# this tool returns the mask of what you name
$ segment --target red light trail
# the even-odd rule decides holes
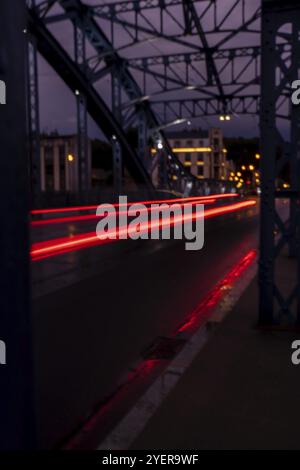
[[[99,219],[99,216],[94,214],[89,214],[87,215],[83,215],[64,217],[54,218],[50,219],[40,220],[31,221],[31,226],[35,227],[40,226],[52,224],[66,223],[90,221],[91,220]],[[199,200],[188,202],[180,203],[176,203],[183,207],[189,204],[195,205],[201,203],[206,205],[215,203],[217,199],[203,200]],[[138,211],[141,213],[149,212],[149,208],[144,208],[146,209]],[[116,212],[116,215],[119,215],[120,212]],[[133,203],[136,204],[142,204],[140,203]],[[160,201],[157,202],[160,203]]]
[[[129,204],[142,204],[147,205],[161,203],[171,203],[182,202],[180,203],[195,201],[209,201],[213,199],[233,198],[238,197],[238,193],[227,193],[223,194],[219,194],[207,196],[198,196],[186,198],[179,198],[162,200],[134,201],[128,201],[128,204],[109,204],[115,207],[125,207]],[[48,214],[61,213],[81,211],[85,211],[96,210],[100,204],[96,205],[78,206],[70,207],[32,210],[30,215],[44,215]]]
[[[256,258],[256,250],[252,249],[237,263],[206,297],[201,302],[189,316],[185,322],[180,326],[176,332],[176,334],[193,330],[199,327],[199,322],[204,320],[203,316],[206,315],[210,308],[215,307],[229,290],[247,269],[253,263]]]
[[[109,414],[131,396],[132,390],[136,390],[140,383],[144,383],[149,377],[153,379],[157,377],[155,374],[160,368],[162,363],[161,359],[145,359],[132,370],[124,381],[108,399],[96,411],[84,424],[79,432],[67,442],[64,449],[73,450],[80,448],[80,444],[86,432],[92,429],[99,424],[99,419],[108,419]],[[228,289],[233,288],[236,282],[250,267],[254,263],[257,253],[255,249],[251,249],[236,263],[218,283],[200,302],[193,312],[189,315],[184,323],[177,329],[169,334],[168,336],[172,338],[180,338],[182,333],[186,333],[189,337],[208,320],[212,312],[211,308],[216,307],[227,295]],[[166,364],[166,359],[162,361]]]
[[[120,227],[104,235],[115,239],[99,239],[95,232],[81,234],[70,237],[64,237],[56,239],[39,242],[33,244],[30,252],[32,260],[35,261],[47,258],[61,254],[81,249],[100,245],[116,241],[118,236],[126,235],[127,237],[131,232],[135,233],[137,229],[126,226],[127,227]],[[159,220],[155,221],[148,221],[140,225],[139,233],[141,234],[147,232],[151,229],[158,228],[163,228],[169,225],[174,226],[180,223],[193,221],[201,217],[201,213],[176,216],[170,221]],[[247,201],[241,202],[220,207],[213,208],[205,210],[204,218],[209,218],[238,211],[238,210],[248,208],[256,205],[256,200],[249,200]]]

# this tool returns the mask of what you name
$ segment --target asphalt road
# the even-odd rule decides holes
[[[197,305],[209,290],[251,249],[257,247],[258,221],[258,206],[206,221],[204,248],[200,251],[185,251],[183,241],[123,241],[66,254],[50,259],[32,263],[36,357],[38,409],[42,447],[52,446],[69,433],[89,414],[95,404],[114,391],[119,379],[141,357],[141,353],[157,336],[168,336]]]

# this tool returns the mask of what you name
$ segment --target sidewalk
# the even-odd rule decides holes
[[[299,397],[300,393],[300,368],[291,364],[291,344],[293,340],[300,339],[300,332],[275,332],[265,333],[255,329],[257,318],[257,279],[255,278],[228,316],[224,320],[174,388],[148,422],[130,449],[194,449],[198,450],[215,449],[300,449],[299,431],[300,415]],[[281,259],[278,274],[280,285],[291,290],[296,262],[286,257]]]

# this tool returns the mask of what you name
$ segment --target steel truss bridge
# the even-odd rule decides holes
[[[152,172],[158,167],[160,187],[183,191],[188,187],[201,194],[205,183],[190,175],[172,151],[163,132],[167,127],[187,120],[223,114],[256,116],[260,117],[262,195],[261,199],[260,324],[271,324],[278,321],[291,315],[290,308],[294,301],[298,300],[298,316],[296,321],[300,322],[299,279],[287,299],[282,296],[275,282],[275,260],[286,244],[299,261],[299,230],[300,140],[299,136],[300,108],[291,105],[291,82],[298,78],[300,66],[300,12],[297,0],[278,1],[274,0],[138,0],[102,2],[92,1],[84,3],[80,0],[27,0],[28,26],[25,31],[28,41],[28,111],[34,188],[38,192],[40,186],[38,69],[37,53],[41,54],[76,96],[80,170],[80,188],[84,191],[87,187],[87,113],[91,116],[112,144],[114,160],[116,188],[120,187],[121,158],[137,183],[152,187]],[[291,174],[291,189],[279,194],[275,186],[276,176],[287,163]],[[277,197],[290,198],[290,221],[285,225],[277,213],[275,202]],[[55,28],[58,23],[71,25],[70,48],[66,49],[55,36]],[[134,126],[138,131],[138,149],[133,149],[127,142],[126,131]],[[149,139],[157,149],[155,158],[147,151]],[[282,136],[283,120],[288,128],[288,138]],[[278,145],[282,148],[281,159],[276,158]],[[280,234],[279,239],[273,235],[277,230]]]
[[[220,1],[142,1],[120,2],[98,5],[93,2],[86,4],[79,0],[35,1],[29,0],[28,7],[29,114],[35,187],[39,188],[39,116],[37,50],[77,96],[77,111],[81,189],[87,188],[86,156],[87,112],[92,116],[110,142],[115,135],[117,141],[113,142],[114,154],[117,161],[121,152],[128,168],[137,182],[151,184],[151,173],[159,166],[159,185],[183,192],[187,185],[200,193],[205,183],[191,176],[172,152],[164,135],[164,129],[173,124],[194,118],[224,114],[258,114],[260,102],[260,61],[261,49],[259,43],[260,31],[259,24],[261,12],[260,3],[243,0],[226,2],[228,7],[220,9]],[[71,54],[66,51],[51,32],[58,23],[71,25],[73,30]],[[126,130],[133,127],[138,130],[138,148],[137,153],[127,145]],[[158,151],[154,160],[147,150],[149,139],[155,144],[162,142],[164,151]],[[234,48],[231,43],[240,37],[243,43],[246,36],[253,46]],[[290,55],[289,43],[280,45],[283,54]],[[278,106],[277,114],[286,117],[282,101]],[[178,53],[172,54],[164,52],[171,45]],[[159,51],[153,56],[153,46]],[[110,98],[104,101],[103,94]]]
[[[160,188],[182,192],[188,190],[200,195],[204,184],[215,185],[214,191],[221,190],[219,181],[202,181],[192,177],[172,152],[164,133],[166,128],[179,122],[223,114],[257,116],[260,130],[260,169],[261,175],[259,281],[259,325],[263,328],[300,327],[300,106],[291,105],[291,83],[300,78],[300,0],[84,0],[15,0],[0,3],[0,77],[7,86],[7,103],[0,107],[0,136],[1,146],[0,175],[2,195],[0,202],[2,222],[0,252],[1,279],[0,288],[1,335],[8,344],[9,366],[1,364],[0,447],[4,449],[36,448],[35,432],[34,373],[32,362],[32,330],[31,318],[29,212],[41,192],[38,53],[42,56],[73,93],[77,104],[77,123],[80,190],[78,196],[84,198],[88,183],[87,160],[87,129],[88,115],[94,120],[112,145],[116,188],[120,188],[122,161],[136,183],[154,193],[152,172],[158,170]],[[278,281],[278,267],[283,253],[296,259],[295,283],[284,288]],[[284,167],[288,167],[290,175],[290,189],[278,190],[276,180]],[[281,217],[277,206],[278,199],[287,200],[290,218],[285,222]],[[133,128],[138,132],[138,149],[132,148],[127,139],[127,130]],[[29,166],[33,200],[28,200]],[[149,142],[157,149],[155,157],[148,154]],[[29,153],[26,147],[26,116],[28,121]],[[57,24],[64,35],[64,42],[57,32]]]

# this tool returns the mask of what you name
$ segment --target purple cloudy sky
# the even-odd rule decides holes
[[[64,84],[51,68],[47,65],[43,59],[39,57],[39,75],[41,118],[41,129],[48,131],[57,130],[64,133],[74,133],[76,128],[76,112],[74,95]],[[116,27],[116,47],[122,47],[120,54],[126,57],[140,57],[188,51],[188,47],[181,46],[168,41],[143,35],[143,42],[137,46],[126,47],[129,37],[122,27]],[[240,135],[251,136],[258,135],[258,118],[240,115],[234,117],[230,123],[223,124],[216,118],[200,118],[192,121],[193,127],[200,126],[206,128],[212,126],[222,126],[225,135]],[[72,25],[67,21],[51,27],[51,30],[69,53],[73,55],[72,36]],[[233,47],[259,44],[259,36],[255,34],[241,34],[222,47]],[[106,101],[110,102],[110,78],[106,77],[95,85]],[[227,10],[228,11],[235,0],[218,0],[218,8],[217,12],[219,21]],[[239,21],[239,12],[236,8],[222,26],[237,28]],[[193,98],[200,95],[194,92],[181,91],[168,93],[164,98],[181,97]],[[154,9],[145,13],[147,20],[156,25],[159,18],[158,10]],[[251,15],[261,0],[246,0],[246,14]],[[89,126],[89,133],[91,137],[101,137],[101,132],[91,120]],[[183,22],[182,7],[178,6],[172,8],[172,13],[180,23]],[[170,34],[177,31],[177,25],[169,18],[166,22],[166,32]],[[212,16],[210,9],[202,21],[206,28],[212,25]],[[84,1],[91,5],[98,5],[116,2],[112,0],[96,0]],[[194,2],[200,15],[209,2],[205,0],[201,2]],[[109,23],[102,19],[98,19],[99,23],[108,36],[110,35]],[[225,35],[213,35],[208,36],[209,45],[213,45]],[[194,36],[186,40],[201,47],[201,43],[198,37]],[[157,91],[153,82],[153,90],[150,79],[148,94]],[[96,54],[88,46],[87,51],[88,57]],[[129,20],[133,19],[130,14],[123,14],[123,18]],[[197,85],[196,78],[191,77],[191,84]],[[203,63],[196,63],[197,67],[205,68]],[[136,81],[140,81],[140,76],[135,72]],[[60,11],[59,7],[54,7],[53,13]],[[183,72],[178,64],[178,73]],[[162,95],[157,95],[154,99],[160,99]],[[246,92],[251,92],[251,88]]]

